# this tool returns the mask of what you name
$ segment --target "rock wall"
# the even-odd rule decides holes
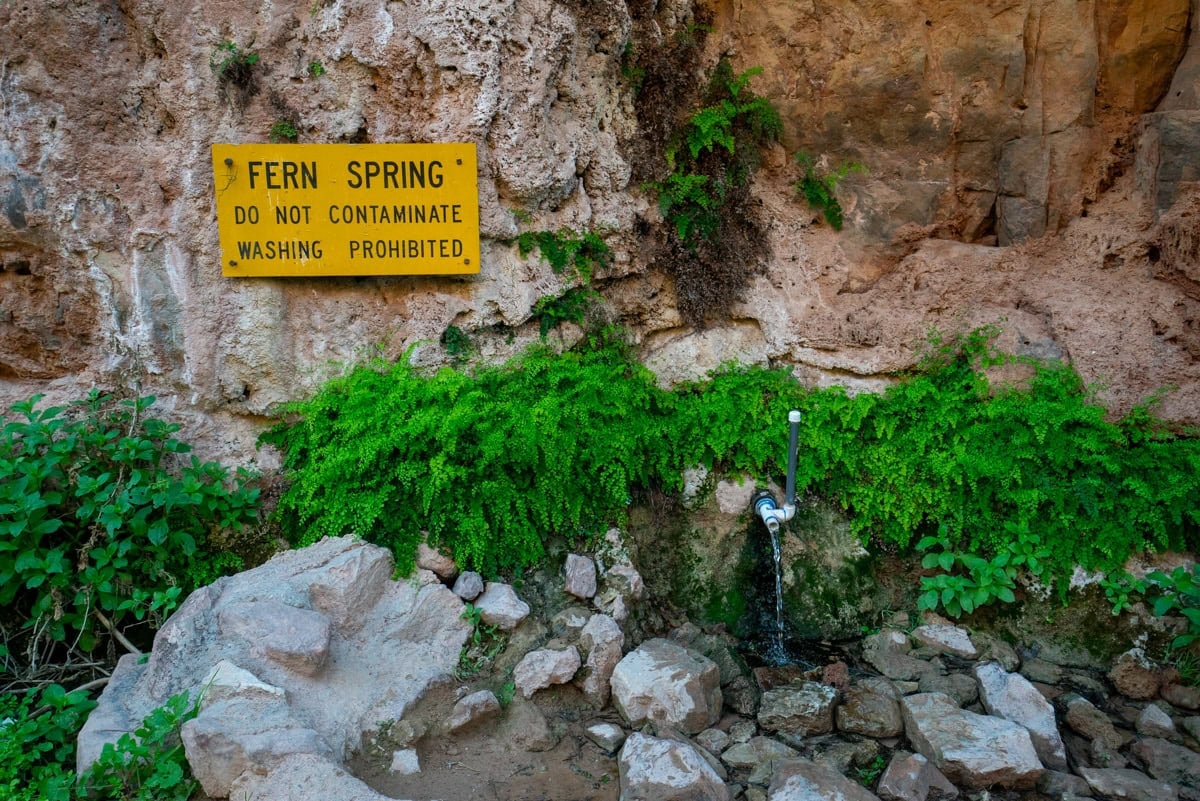
[[[244,453],[263,416],[374,346],[434,364],[447,359],[438,339],[450,324],[472,334],[484,358],[501,358],[538,337],[532,305],[565,287],[562,278],[511,244],[518,230],[604,227],[617,259],[596,281],[612,316],[632,329],[646,360],[667,380],[701,373],[728,358],[795,365],[802,380],[871,388],[913,361],[914,344],[930,324],[953,328],[1005,320],[1007,344],[1022,352],[1070,358],[1122,408],[1164,385],[1177,386],[1162,408],[1171,418],[1200,423],[1200,308],[1187,189],[1200,168],[1194,136],[1200,56],[1188,47],[1190,0],[1021,0],[998,2],[853,0],[741,3],[510,0],[392,3],[381,0],[205,0],[15,0],[0,8],[0,403],[39,392],[69,399],[94,384],[154,392],[209,450]],[[280,118],[294,119],[305,142],[469,141],[478,144],[483,261],[480,276],[459,278],[227,279],[220,277],[209,144],[263,141]],[[770,153],[754,192],[768,221],[770,252],[728,325],[697,333],[681,325],[669,279],[653,265],[645,233],[659,222],[654,202],[631,178],[629,144],[638,140],[637,95],[621,72],[631,40],[644,52],[711,27],[696,75],[727,53],[738,68],[765,67],[753,85],[782,109],[784,142]],[[803,148],[829,165],[858,160],[868,172],[842,182],[847,231],[834,233],[794,194],[792,153]],[[254,90],[243,99],[223,92],[210,63],[223,40],[259,53]],[[306,69],[314,59],[327,71],[314,78]]]

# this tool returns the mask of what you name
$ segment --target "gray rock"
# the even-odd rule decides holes
[[[940,624],[918,626],[912,633],[912,637],[924,645],[931,647],[940,653],[947,653],[967,659],[975,659],[978,655],[978,651],[966,630],[957,626]]]
[[[673,726],[688,734],[694,734],[716,723],[720,716],[722,704],[718,668],[712,661],[665,639],[650,639],[623,658],[613,671],[611,683],[614,704],[634,729],[648,722]]]
[[[992,786],[1027,788],[1034,785],[1044,769],[1038,758],[1027,730],[1015,723],[962,710],[947,696],[935,693],[924,693],[905,697],[901,703],[907,736],[920,753],[935,764],[952,782],[972,788]]]
[[[752,771],[764,762],[796,758],[799,752],[770,737],[754,736],[746,742],[732,745],[721,754],[721,758],[725,765],[732,769],[746,771]]]
[[[878,738],[900,736],[903,732],[903,720],[900,713],[899,694],[892,683],[886,679],[870,678],[851,686],[844,694],[843,702],[836,708],[837,730]]]
[[[836,739],[831,743],[819,748],[811,758],[816,763],[826,765],[846,776],[853,767],[863,767],[869,765],[879,754],[879,744],[873,740],[858,740],[853,742]]]
[[[755,482],[752,477],[743,475],[734,480],[725,479],[717,483],[714,494],[719,510],[725,515],[739,515],[745,513],[750,507],[750,502],[755,490]]]
[[[715,755],[719,755],[729,747],[731,743],[729,735],[725,732],[715,728],[709,728],[699,733],[695,738],[696,743],[710,752]]]
[[[564,565],[565,583],[565,591],[569,594],[584,600],[591,599],[597,592],[597,578],[595,564],[591,558],[575,554],[569,554]]]
[[[1156,704],[1148,704],[1141,712],[1135,722],[1136,731],[1140,734],[1150,737],[1156,737],[1166,739],[1176,739],[1179,735],[1175,725],[1170,716]]]
[[[480,611],[480,620],[489,625],[494,625],[505,631],[510,631],[518,626],[530,613],[530,607],[516,593],[510,585],[497,582],[488,582],[483,593],[474,602],[474,607]]]
[[[1175,707],[1191,711],[1200,709],[1200,687],[1194,686],[1189,686],[1173,682],[1165,682],[1160,689],[1160,697]]]
[[[980,689],[980,699],[989,714],[1018,724],[1028,730],[1038,755],[1044,765],[1053,770],[1066,771],[1067,767],[1065,746],[1059,734],[1053,707],[1023,675],[1007,672],[997,664],[989,662],[977,665],[974,670]]]
[[[218,581],[193,593],[160,628],[147,663],[122,660],[80,737],[78,768],[84,770],[104,745],[135,729],[145,716],[178,692],[198,693],[220,664],[208,703],[187,729],[185,748],[197,755],[193,766],[211,796],[226,797],[240,765],[253,770],[258,780],[269,774],[274,786],[285,786],[292,780],[279,774],[279,766],[307,753],[313,759],[300,761],[305,770],[338,770],[338,761],[361,747],[364,728],[382,720],[398,720],[434,680],[450,675],[471,628],[461,617],[463,603],[440,583],[420,589],[410,582],[391,581],[392,557],[385,549],[348,538],[327,538],[307,548],[283,552],[257,568]]]
[[[272,801],[276,799],[318,799],[322,801],[391,801],[348,773],[334,761],[311,755],[294,755],[286,758],[271,770],[264,773],[249,771],[243,773],[231,788],[229,797],[238,801]]]
[[[1060,699],[1064,709],[1064,720],[1069,728],[1091,740],[1100,742],[1113,750],[1120,749],[1130,738],[1118,732],[1109,718],[1086,699],[1076,694],[1068,694]]]
[[[296,720],[285,702],[277,699],[235,697],[208,705],[181,727],[181,738],[189,765],[207,795],[217,798],[228,797],[233,782],[246,771],[266,773],[280,765],[287,756],[304,754],[333,759],[334,755],[328,743],[315,731]]]
[[[735,678],[723,687],[723,695],[726,708],[740,715],[749,716],[756,716],[760,705],[761,691],[756,682],[750,676],[740,676]]]
[[[207,706],[215,702],[239,696],[260,696],[268,698],[285,699],[285,692],[280,688],[264,683],[251,673],[239,667],[228,660],[220,660],[205,677],[202,684],[205,689],[201,700],[202,706]]]
[[[367,613],[379,600],[391,577],[394,565],[390,553],[381,548],[356,548],[345,551],[311,572],[308,593],[311,608],[327,616],[335,627],[347,631],[357,630],[367,618]]]
[[[970,637],[978,650],[977,659],[981,661],[994,661],[1001,665],[1006,671],[1011,672],[1017,671],[1021,664],[1019,656],[1014,648],[1006,642],[992,635],[985,633],[975,633]]]
[[[1195,740],[1200,741],[1200,716],[1191,716],[1181,720],[1181,727]]]
[[[629,736],[621,750],[618,764],[621,801],[730,801],[732,796],[727,786],[695,747],[682,742],[651,737],[635,732]]]
[[[1058,684],[1062,681],[1064,674],[1063,668],[1056,664],[1039,659],[1025,659],[1021,666],[1020,673],[1031,681],[1052,685]]]
[[[529,652],[518,663],[512,672],[516,688],[528,699],[537,691],[557,684],[562,684],[571,680],[582,663],[577,650],[573,645],[561,650],[541,649]]]
[[[878,801],[877,797],[861,786],[826,766],[802,758],[798,758],[777,764],[768,792],[768,801],[829,801],[834,798],[843,801]]]
[[[1162,739],[1150,737],[1140,740],[1131,747],[1132,754],[1144,763],[1147,773],[1156,779],[1191,788],[1200,788],[1200,754],[1185,747],[1168,742]]]
[[[442,580],[449,580],[454,578],[459,570],[453,559],[430,546],[424,542],[418,544],[416,559],[416,567],[434,572]]]
[[[473,601],[481,595],[486,587],[482,577],[479,573],[472,571],[467,571],[460,574],[453,585],[453,591],[455,595],[461,598],[465,601]]]
[[[880,779],[877,789],[878,796],[885,801],[925,801],[931,790],[936,791],[937,797],[948,799],[957,797],[958,791],[934,765],[922,755],[898,751],[892,758]]]
[[[544,752],[552,749],[560,742],[561,734],[552,729],[544,714],[537,704],[517,696],[509,707],[497,734],[498,738],[512,743],[517,749],[534,752]]]
[[[580,647],[586,655],[583,672],[577,682],[581,690],[594,706],[601,708],[608,703],[611,693],[611,681],[612,675],[623,654],[624,634],[613,618],[603,614],[597,614],[590,617],[580,633]]]
[[[1139,771],[1128,769],[1105,769],[1080,767],[1077,772],[1083,777],[1097,794],[1114,799],[1129,799],[1129,801],[1177,801],[1178,795],[1177,789],[1169,783],[1152,779]]]
[[[501,709],[501,705],[493,692],[489,690],[482,690],[463,697],[456,702],[447,721],[447,726],[450,731],[458,731],[468,726],[495,716]]]
[[[221,608],[217,616],[221,636],[230,639],[239,639],[248,646],[251,653],[269,658],[288,670],[310,676],[317,674],[322,669],[329,654],[331,632],[330,619],[318,612],[302,609],[272,600],[238,602]]]
[[[615,754],[625,741],[627,732],[621,727],[612,723],[603,722],[589,726],[584,730],[587,737],[603,750],[610,754]]]
[[[1108,675],[1117,691],[1129,698],[1140,700],[1148,700],[1157,697],[1161,681],[1161,670],[1149,659],[1141,648],[1133,648],[1118,657]]]
[[[393,752],[393,757],[389,769],[391,773],[398,775],[411,775],[420,772],[419,756],[415,749],[401,749]]]
[[[1090,797],[1092,793],[1091,786],[1082,777],[1067,773],[1048,769],[1039,780],[1037,786],[1038,791],[1053,798]]]
[[[909,656],[911,648],[907,635],[894,630],[884,630],[866,637],[863,642],[863,652],[865,660],[873,667],[886,677],[895,680],[914,680],[934,669],[928,662]]]
[[[766,730],[791,732],[803,736],[827,733],[833,731],[833,710],[837,697],[837,691],[831,687],[811,681],[807,681],[797,687],[789,686],[766,691],[762,696],[758,717],[759,725]]]
[[[732,743],[737,744],[747,742],[757,734],[758,728],[756,724],[753,720],[737,720],[729,727],[729,732]],[[1200,723],[1200,718],[1197,718],[1197,722]]]
[[[940,693],[950,696],[960,706],[964,707],[976,702],[979,697],[979,689],[978,684],[971,676],[960,673],[943,674],[931,671],[922,675],[918,683],[918,690],[923,693]]]

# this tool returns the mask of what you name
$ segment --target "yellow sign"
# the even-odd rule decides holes
[[[474,143],[447,144],[288,144],[212,145],[212,157],[223,274],[227,276],[323,276],[478,273],[480,257],[476,149]]]

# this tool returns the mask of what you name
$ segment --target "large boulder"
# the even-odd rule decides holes
[[[512,631],[530,614],[530,606],[519,597],[510,585],[498,582],[488,582],[483,593],[474,600],[473,604],[480,614],[480,620],[486,624],[496,626],[505,631]]]
[[[949,799],[957,797],[958,791],[937,768],[922,755],[897,751],[880,778],[877,790],[879,797],[885,801],[925,801],[932,789],[939,798]]]
[[[899,693],[889,680],[882,678],[868,678],[846,689],[842,703],[836,708],[837,728],[841,731],[879,738],[899,736],[903,733],[903,720],[900,712]]]
[[[1022,675],[1008,672],[995,663],[986,663],[975,667],[975,674],[979,684],[981,700],[988,714],[1018,723],[1029,731],[1033,743],[1039,757],[1045,766],[1054,770],[1065,771],[1067,767],[1065,746],[1059,734],[1053,708],[1041,693]]]
[[[616,667],[622,657],[624,640],[624,634],[613,618],[603,614],[596,614],[591,616],[581,630],[579,645],[586,655],[582,671],[575,681],[592,704],[600,709],[608,703],[611,693],[611,678]]]
[[[216,582],[193,593],[162,626],[146,663],[123,658],[79,737],[77,768],[84,771],[95,759],[104,745],[135,729],[144,717],[172,696],[186,691],[198,698],[211,683],[198,716],[184,726],[182,734],[188,760],[208,796],[222,799],[246,772],[269,777],[275,787],[291,781],[278,773],[288,764],[303,764],[306,771],[332,770],[362,744],[364,731],[376,729],[379,721],[398,720],[435,680],[451,675],[470,630],[459,598],[439,583],[420,587],[391,580],[392,560],[386,549],[347,538],[328,538],[307,548],[281,553],[258,568]]]
[[[672,726],[688,734],[696,734],[714,724],[720,717],[722,702],[717,664],[708,659],[668,640],[658,638],[647,641],[620,660],[612,674],[611,685],[614,704],[634,729],[648,722]]]
[[[768,791],[768,801],[829,801],[834,798],[843,801],[879,801],[877,797],[859,784],[846,778],[829,767],[801,758],[784,762],[776,766]]]
[[[960,709],[950,697],[938,693],[923,693],[905,697],[901,703],[907,736],[920,753],[935,764],[952,782],[971,788],[989,787],[1030,788],[1036,783],[1044,768],[1037,755],[1028,731],[1016,723]]]
[[[651,737],[635,732],[627,738],[619,756],[620,798],[624,801],[729,801],[732,797],[730,790],[697,749],[688,743]]]
[[[562,650],[540,649],[527,653],[518,663],[512,672],[516,688],[528,699],[538,690],[570,681],[582,664],[578,651],[573,645]]]
[[[833,731],[833,710],[837,697],[837,692],[834,688],[812,681],[806,681],[798,686],[788,686],[769,690],[762,695],[758,717],[759,724],[766,730],[792,733],[802,737],[827,733]]]

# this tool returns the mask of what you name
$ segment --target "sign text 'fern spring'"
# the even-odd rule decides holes
[[[480,252],[476,149],[473,143],[444,144],[282,144],[212,145],[212,158],[223,275],[228,276],[324,276],[479,273]]]

